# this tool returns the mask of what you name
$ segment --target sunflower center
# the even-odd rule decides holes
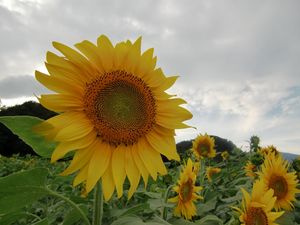
[[[277,199],[281,199],[285,197],[288,192],[288,184],[285,178],[281,176],[273,175],[272,175],[269,182],[269,187],[273,189],[274,191],[274,196],[278,197],[277,198]]]
[[[262,208],[256,207],[251,207],[247,212],[247,217],[245,223],[247,225],[268,225],[268,218],[266,214]]]
[[[156,107],[154,97],[150,89],[143,80],[130,73],[120,70],[116,70],[102,75],[92,81],[86,85],[84,100],[85,110],[87,115],[92,121],[99,137],[104,141],[114,146],[117,146],[121,144],[128,145],[136,143],[138,139],[150,131],[155,123]]]
[[[182,184],[180,191],[180,195],[182,199],[183,202],[191,201],[189,200],[192,198],[193,188],[193,183],[191,179],[188,180],[188,181]]]
[[[209,145],[208,147],[205,143],[204,145],[200,145],[198,148],[198,150],[200,154],[200,155],[205,156],[207,156],[209,151]]]

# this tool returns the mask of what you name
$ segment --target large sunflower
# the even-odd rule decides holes
[[[273,190],[264,191],[264,184],[260,181],[256,181],[253,186],[251,197],[248,192],[242,189],[243,196],[242,209],[234,208],[238,210],[241,214],[239,219],[242,224],[240,225],[278,225],[275,223],[276,219],[280,217],[284,212],[271,212],[274,206],[276,199],[273,195]]]
[[[178,181],[178,185],[173,188],[176,193],[178,193],[178,195],[168,200],[170,202],[177,203],[177,205],[174,211],[174,215],[179,216],[183,215],[182,216],[186,219],[190,219],[193,217],[192,216],[196,215],[196,208],[194,204],[194,200],[195,201],[198,199],[202,199],[202,197],[196,194],[198,193],[195,193],[203,189],[199,186],[195,186],[196,176],[195,172],[193,168],[193,164],[191,159],[188,159],[187,165],[184,167],[181,173]]]
[[[216,150],[214,149],[215,145],[214,138],[210,137],[210,136],[206,134],[204,135],[198,135],[194,141],[193,140],[193,145],[192,149],[194,153],[194,155],[198,158],[196,159],[210,158],[214,158],[216,155]]]
[[[295,172],[288,172],[289,165],[288,161],[284,160],[281,155],[276,156],[274,153],[267,155],[263,165],[262,164],[262,169],[259,173],[260,178],[264,183],[266,190],[270,189],[274,189],[274,194],[277,198],[275,204],[275,209],[281,209],[291,210],[293,206],[292,201],[295,201],[295,194],[300,192],[297,188],[297,177]]]
[[[187,103],[179,98],[174,98],[165,91],[173,85],[178,76],[166,77],[161,69],[156,67],[156,57],[154,57],[152,47],[141,54],[141,37],[133,43],[129,41],[119,43],[114,46],[107,37],[102,35],[98,39],[96,45],[86,40],[75,45],[79,52],[61,43],[53,42],[53,46],[63,54],[62,57],[48,51],[46,66],[50,75],[36,71],[36,79],[48,88],[57,93],[44,95],[39,98],[40,103],[47,108],[61,114],[41,124],[36,130],[59,143],[52,155],[51,162],[57,161],[70,151],[76,150],[71,164],[62,174],[66,175],[79,171],[74,181],[74,185],[85,182],[87,193],[91,191],[101,177],[105,200],[110,199],[116,187],[118,197],[123,196],[123,184],[127,175],[131,185],[129,192],[129,199],[138,186],[141,175],[146,185],[149,174],[156,180],[157,173],[166,174],[166,169],[161,158],[161,153],[169,159],[179,160],[174,139],[174,129],[187,128],[183,121],[191,118],[192,114],[179,105]]]

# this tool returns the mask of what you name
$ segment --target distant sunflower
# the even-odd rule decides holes
[[[207,167],[206,170],[206,175],[210,183],[211,182],[212,182],[213,177],[217,174],[221,172],[221,169],[219,168]]]
[[[259,151],[263,156],[268,156],[270,154],[275,154],[276,156],[280,154],[280,153],[277,148],[273,145],[269,145],[269,146],[261,148]]]
[[[300,193],[300,191],[297,187],[297,177],[295,172],[288,172],[288,168],[289,164],[288,161],[284,160],[280,155],[276,157],[274,154],[269,154],[266,158],[262,166],[262,170],[259,174],[260,179],[264,182],[264,186],[266,190],[270,189],[274,189],[274,196],[277,197],[275,204],[275,209],[278,210],[280,209],[291,210],[293,206],[292,202],[296,200],[295,197],[296,193]]]
[[[240,218],[241,225],[277,225],[276,220],[278,218],[284,213],[283,211],[279,212],[271,212],[277,197],[273,197],[273,190],[264,191],[264,184],[260,181],[256,181],[253,186],[251,197],[248,192],[242,189],[243,196],[242,209],[241,209],[235,207],[233,208],[237,210],[241,213]]]
[[[245,172],[246,172],[246,176],[250,177],[254,177],[253,178],[257,176],[256,171],[257,173],[257,166],[251,163],[253,162],[250,161],[249,160],[244,168]]]
[[[223,151],[221,154],[223,160],[226,161],[229,157],[229,153],[227,151]]]
[[[57,93],[42,95],[39,99],[40,103],[47,108],[61,114],[50,119],[38,126],[35,130],[59,143],[52,155],[51,162],[57,161],[70,151],[76,150],[71,164],[62,174],[66,175],[79,171],[74,181],[74,185],[84,182],[87,193],[91,191],[101,177],[104,196],[106,200],[110,199],[116,187],[118,197],[123,196],[123,184],[127,175],[131,185],[129,192],[129,199],[136,189],[142,176],[146,184],[149,174],[156,180],[158,172],[163,175],[167,172],[161,157],[161,153],[169,159],[179,160],[174,139],[174,129],[187,128],[183,121],[191,118],[193,114],[179,105],[187,103],[179,98],[174,98],[165,91],[173,85],[178,76],[166,77],[160,68],[155,68],[157,58],[153,56],[153,48],[141,53],[141,37],[133,43],[129,41],[121,42],[114,46],[106,36],[102,35],[98,39],[96,45],[86,40],[75,45],[79,52],[61,43],[53,42],[53,46],[63,54],[62,57],[48,51],[46,66],[50,75],[36,71],[36,79],[48,88]]]
[[[196,139],[193,141],[193,145],[192,149],[197,159],[210,158],[214,158],[216,155],[216,150],[214,149],[215,145],[214,139],[208,135],[206,134],[204,135],[198,135]]]
[[[173,188],[176,193],[178,193],[178,195],[168,200],[170,202],[177,203],[177,205],[174,211],[174,215],[178,216],[182,216],[186,219],[190,219],[194,216],[196,215],[196,208],[194,202],[195,201],[199,199],[203,199],[201,196],[197,195],[198,190],[199,192],[203,188],[199,186],[195,186],[196,176],[196,175],[193,170],[193,164],[191,160],[192,159],[188,159],[187,165],[183,169],[180,175],[180,177],[178,181],[178,185]]]

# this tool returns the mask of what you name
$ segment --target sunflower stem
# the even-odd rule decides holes
[[[169,186],[166,191],[164,195],[163,202],[162,210],[161,211],[161,215],[164,220],[168,219],[167,218],[167,213],[168,211],[166,205],[168,201],[168,199],[169,193],[173,186],[174,185],[169,185]]]
[[[77,204],[76,204],[68,198],[60,194],[49,189],[47,189],[48,193],[53,196],[61,199],[68,203],[77,211],[84,221],[86,225],[91,225],[91,224],[84,212],[79,208]]]
[[[95,225],[100,225],[102,224],[103,208],[103,195],[102,188],[100,180],[99,180],[96,185],[94,189],[94,196],[93,213],[93,219],[92,224]]]

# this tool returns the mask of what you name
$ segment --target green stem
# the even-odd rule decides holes
[[[102,188],[100,180],[99,180],[96,185],[94,191],[94,199],[93,210],[94,208],[93,217],[93,225],[100,225],[102,224],[103,208],[103,197]]]
[[[171,189],[173,186],[174,185],[170,185],[167,189],[164,195],[163,204],[161,212],[162,212],[161,214],[163,219],[166,220],[167,218],[167,213],[168,211],[166,206],[164,205],[167,204],[169,193]]]
[[[85,224],[90,225],[91,225],[90,222],[82,210],[72,201],[68,198],[49,189],[48,190],[49,194],[56,197],[61,199],[65,201],[71,205],[81,216],[85,223]]]

